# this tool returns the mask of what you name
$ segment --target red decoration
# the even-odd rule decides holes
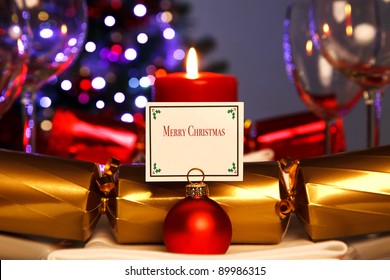
[[[228,250],[232,236],[232,225],[229,217],[220,205],[206,195],[200,196],[196,196],[191,197],[187,197],[172,207],[167,216],[164,223],[163,234],[165,246],[169,252],[177,253],[196,254],[224,254]]]
[[[101,163],[105,163],[108,158],[115,157],[122,163],[129,163],[133,161],[135,155],[138,151],[138,143],[139,139],[137,128],[134,124],[126,124],[108,119],[106,120],[78,112],[62,109],[57,109],[52,120],[53,126],[46,149],[42,150],[42,153],[47,154]],[[139,130],[145,130],[141,126]]]
[[[258,150],[268,148],[272,149],[275,153],[275,160],[279,160],[284,157],[299,158],[305,158],[325,155],[324,145],[325,137],[325,121],[319,118],[311,112],[304,112],[283,116],[279,116],[274,118],[257,121],[254,125],[256,135],[249,135],[250,131],[248,130],[246,140],[245,138],[247,148]],[[331,139],[332,153],[344,152],[346,148],[346,143],[342,118],[337,118],[334,123],[331,129]],[[249,136],[253,137],[251,140]]]

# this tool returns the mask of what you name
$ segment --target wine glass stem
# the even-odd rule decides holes
[[[31,91],[27,91],[22,93],[22,103],[24,108],[23,117],[23,148],[26,153],[34,153],[35,151],[36,132],[35,125],[35,94]]]
[[[382,90],[367,90],[364,95],[366,108],[367,112],[367,148],[375,147],[379,146],[380,142],[380,130],[381,108]]]
[[[332,120],[325,120],[325,132],[324,147],[324,151],[326,155],[328,155],[332,154],[332,140],[331,129],[334,123],[334,121]]]

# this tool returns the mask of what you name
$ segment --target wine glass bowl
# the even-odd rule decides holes
[[[30,6],[27,1],[27,9],[29,13],[29,24],[31,32],[32,41],[28,67],[28,71],[25,86],[27,87],[40,88],[50,78],[63,72],[73,61],[78,54],[83,45],[86,34],[87,26],[86,20],[87,16],[86,6],[84,1],[76,0],[61,1],[55,0],[41,0],[37,1],[32,1]]]
[[[26,9],[29,15],[30,47],[27,76],[23,88],[23,95],[22,102],[25,108],[25,114],[23,144],[26,152],[34,152],[35,146],[35,99],[36,93],[48,80],[61,74],[75,59],[79,53],[86,37],[88,12],[85,0],[35,0],[26,2]]]
[[[27,27],[25,18],[23,16],[23,8],[22,3],[17,4],[17,2],[13,0],[5,0],[0,2],[0,86],[0,118],[11,106],[21,93],[23,81],[24,82],[27,70],[26,64],[28,51],[28,44],[26,30]]]
[[[379,140],[381,101],[383,88],[390,83],[390,16],[390,2],[386,0],[379,1],[375,0],[316,0],[311,2],[311,26],[314,42],[323,55],[333,66],[351,80],[362,86],[365,90],[364,95],[367,107],[367,143],[369,147],[379,145]]]
[[[288,77],[298,93],[300,98],[307,107],[320,118],[324,120],[326,124],[325,141],[325,153],[335,152],[335,150],[331,145],[330,130],[333,123],[337,118],[345,116],[361,98],[363,92],[362,88],[345,77],[334,68],[315,47],[312,38],[312,33],[310,29],[309,12],[310,5],[308,1],[298,1],[288,6],[284,24],[283,46],[285,67]]]
[[[376,27],[380,24],[377,15],[376,6],[373,1],[352,1],[348,3],[345,1],[327,1],[328,8],[319,13],[317,8],[313,10],[315,16],[312,18],[319,18],[324,17],[323,13],[332,10],[332,16],[328,17],[321,27],[316,29],[318,34],[316,38],[320,38],[320,45],[325,56],[332,65],[356,82],[366,87],[380,87],[386,85],[390,79],[390,64],[385,66],[378,65],[378,58],[381,62],[380,56],[387,54],[381,52],[385,49],[382,41],[381,30]],[[354,7],[353,11],[355,11],[355,2],[360,5],[359,9],[366,11],[360,15],[352,14],[352,7]]]
[[[355,104],[359,101],[363,92],[361,88],[352,82],[343,77],[318,53],[313,53],[310,55],[297,58],[293,69],[288,70],[288,74],[290,79],[295,86],[300,98],[306,106],[320,118],[329,121],[347,115]],[[293,56],[299,56],[299,53]]]

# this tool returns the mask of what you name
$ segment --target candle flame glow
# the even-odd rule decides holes
[[[353,34],[353,29],[352,22],[351,11],[352,9],[351,4],[345,4],[345,8],[346,22],[346,35],[348,36],[352,36]]]
[[[328,23],[324,23],[323,27],[323,31],[324,35],[329,35],[330,29],[329,24]]]
[[[196,52],[194,48],[190,48],[189,52],[188,53],[186,64],[187,77],[190,79],[194,79],[198,78],[199,74],[198,73],[198,63],[197,56]]]
[[[309,39],[306,43],[306,54],[309,56],[311,56],[313,52],[313,44],[312,40]]]

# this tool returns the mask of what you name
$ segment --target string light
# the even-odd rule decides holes
[[[15,25],[14,25],[12,26],[11,26],[9,30],[9,34],[11,38],[16,39],[20,38],[21,34],[21,30],[19,26]]]
[[[134,14],[138,17],[142,17],[146,15],[147,11],[146,7],[144,6],[146,5],[141,4],[137,4],[134,8],[133,10]]]
[[[110,52],[108,55],[107,59],[111,62],[115,62],[118,61],[119,57],[119,56],[118,54],[114,52]]]
[[[130,88],[137,88],[139,85],[139,80],[137,78],[133,77],[129,80],[128,84]]]
[[[107,59],[110,53],[109,49],[107,48],[102,48],[99,53],[100,57],[103,59]]]
[[[144,108],[146,107],[146,103],[148,102],[147,98],[144,96],[138,96],[135,100],[135,105],[139,108]]]
[[[146,88],[150,86],[150,81],[148,77],[142,77],[139,82],[139,85],[144,88]]]
[[[114,17],[112,16],[106,16],[104,20],[104,22],[106,26],[111,27],[115,25],[116,21]]]
[[[150,86],[153,86],[156,79],[157,78],[153,75],[149,75],[146,77],[150,80],[149,81]]]
[[[125,58],[130,61],[135,60],[137,58],[137,54],[136,50],[132,48],[128,48],[124,53]]]
[[[126,113],[121,116],[121,120],[122,122],[131,123],[135,120],[134,119],[133,115],[129,113]]]
[[[40,33],[39,33],[42,38],[47,39],[51,38],[54,34],[53,30],[52,30],[48,28],[45,28],[41,30]]]
[[[100,100],[99,99],[96,103],[96,108],[101,109],[102,109],[106,106],[105,105],[104,101]]]
[[[170,23],[172,21],[173,17],[172,13],[168,12],[170,11],[165,11],[165,12],[158,14],[157,19],[159,22],[166,23]]]
[[[49,18],[49,14],[45,11],[40,11],[37,16],[40,21],[47,21]]]
[[[64,53],[60,52],[59,54],[58,52],[55,58],[55,61],[58,62],[63,62],[67,61],[68,58]]]
[[[117,92],[114,96],[114,101],[117,103],[123,103],[125,100],[125,95],[121,92]]]
[[[52,130],[52,125],[53,125],[51,121],[49,120],[45,120],[41,122],[40,127],[42,130],[47,132]]]
[[[75,46],[77,43],[77,39],[76,38],[72,38],[68,41],[68,45],[71,46]]]
[[[87,104],[89,102],[90,98],[88,94],[84,92],[83,92],[78,96],[78,100],[80,104]]]
[[[88,79],[82,79],[80,82],[80,87],[83,91],[87,91],[91,89],[91,81]]]
[[[64,91],[68,91],[72,88],[72,84],[71,81],[67,80],[63,80],[61,83],[61,87]]]
[[[170,28],[166,28],[163,32],[163,35],[165,39],[170,40],[174,38],[175,36],[175,32],[172,28],[168,27]]]
[[[97,77],[93,79],[91,84],[92,88],[93,88],[97,90],[103,89],[106,85],[106,82],[104,78],[101,77]]]
[[[50,98],[46,96],[45,96],[41,98],[39,102],[40,106],[43,108],[49,108],[51,106],[52,102]]]
[[[95,43],[90,41],[91,42],[87,42],[84,47],[87,52],[92,53],[96,50],[96,45]]]
[[[176,49],[173,54],[173,56],[175,59],[180,61],[184,59],[186,54],[182,49]]]
[[[138,34],[137,38],[137,42],[141,43],[139,44],[144,44],[148,41],[148,37],[145,33],[142,33]]]
[[[146,67],[146,71],[149,75],[153,75],[156,71],[157,69],[155,65],[150,65]]]
[[[114,44],[111,48],[111,52],[115,53],[115,54],[119,55],[121,54],[123,50],[121,46],[118,44]]]

